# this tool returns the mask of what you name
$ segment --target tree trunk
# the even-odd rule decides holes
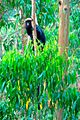
[[[20,13],[21,15],[21,20],[22,18],[21,23],[22,29],[21,34],[22,32],[22,51],[20,52],[24,53],[24,48],[26,45],[26,38],[27,38],[25,34],[24,35],[25,29],[25,21],[24,23],[25,19],[23,15],[23,10],[21,9]]]
[[[57,120],[63,120],[62,117],[63,109],[59,109],[57,112]]]
[[[21,23],[22,23],[22,32],[21,30],[22,34],[22,53],[24,53],[24,48],[26,45],[26,40],[24,32],[25,30],[24,19],[23,19]]]
[[[68,52],[68,39],[69,25],[69,0],[59,0],[59,15],[60,19],[59,28],[59,39],[58,43],[59,47],[59,51],[60,55],[64,54],[65,56],[64,57],[66,58],[66,62],[67,62]],[[62,118],[63,108],[61,109],[59,109],[57,113],[57,120],[62,120]],[[67,72],[67,65],[64,72],[65,75]],[[64,74],[62,79],[64,80]]]
[[[33,32],[33,40],[34,46],[35,56],[36,54],[36,46],[37,48],[36,41],[36,5],[35,0],[32,0],[32,20],[33,18],[32,25],[34,29]]]
[[[68,52],[68,34],[69,20],[69,0],[59,0],[59,14],[60,18],[59,31],[59,43],[58,41],[59,46],[59,50],[60,54],[64,54],[63,53],[67,54]]]

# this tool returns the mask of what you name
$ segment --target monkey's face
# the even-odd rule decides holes
[[[27,18],[25,22],[25,25],[26,29],[32,29],[32,20],[33,22],[32,18]]]
[[[27,20],[25,23],[26,30],[27,29],[32,27],[32,24],[30,20]]]

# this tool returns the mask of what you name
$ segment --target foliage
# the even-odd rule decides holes
[[[78,105],[78,103],[80,99],[80,95],[75,87],[76,77],[76,71],[78,71],[77,67],[74,69],[71,67],[73,63],[71,59],[69,59],[68,64],[69,64],[68,68],[68,72],[65,77],[64,75],[64,80],[63,82],[62,77],[64,74],[65,66],[67,66],[66,62],[64,58],[65,57],[60,57],[58,52],[57,51],[57,44],[55,40],[47,44],[44,49],[44,52],[38,52],[37,56],[34,56],[34,54],[29,45],[27,49],[24,54],[25,55],[22,55],[18,52],[14,50],[15,51],[12,51],[6,52],[2,59],[2,61],[0,64],[0,83],[1,93],[3,93],[1,97],[0,103],[1,103],[0,107],[0,111],[2,115],[1,118],[6,119],[18,119],[18,116],[23,119],[28,118],[26,119],[31,119],[36,117],[38,119],[40,116],[40,119],[44,120],[45,117],[46,119],[46,120],[50,119],[54,119],[52,118],[54,111],[58,108],[64,108],[64,119],[68,119],[73,117],[77,119],[79,114],[80,108]],[[40,93],[38,97],[37,96],[37,87],[40,86]],[[42,110],[38,111],[38,103],[40,103],[41,109]],[[46,86],[43,84],[46,83]],[[50,104],[47,103],[50,101]],[[46,113],[49,112],[49,114]],[[53,47],[50,46],[52,45]]]
[[[22,46],[22,42],[21,41],[22,37],[21,32],[22,28],[22,24],[21,22],[22,18],[26,18],[31,16],[31,4],[30,0],[16,0],[14,1],[2,0],[2,3],[0,3],[0,35],[2,38],[3,44],[6,51],[3,56],[2,60],[0,62],[0,119],[4,120],[8,119],[9,120],[19,119],[23,120],[28,119],[32,120],[34,118],[42,120],[55,120],[56,114],[56,112],[58,108],[62,108],[64,109],[63,114],[63,120],[76,120],[80,119],[80,92],[78,92],[76,84],[77,84],[78,80],[80,77],[76,77],[77,74],[80,75],[80,18],[79,20],[80,12],[79,1],[77,0],[71,0],[70,7],[71,7],[70,16],[70,20],[69,43],[69,48],[68,55],[69,55],[67,63],[66,62],[64,56],[60,56],[58,52],[57,42],[58,40],[58,26],[59,22],[58,15],[58,2],[56,2],[56,0],[49,1],[51,0],[38,0],[36,1],[37,11],[37,17],[39,25],[43,28],[46,36],[46,45],[43,52],[38,52],[37,56],[34,56],[34,54],[30,45],[25,48],[25,52],[23,55],[18,52],[20,51],[13,50],[15,41],[18,41],[18,49],[20,50]],[[38,97],[36,97],[37,95],[37,87],[40,86],[40,93]],[[64,72],[67,68],[67,73],[65,76],[64,75]],[[40,105],[40,112],[38,109],[38,102]],[[21,17],[20,13],[22,9],[23,14]],[[62,80],[63,76],[64,76],[64,77],[64,81]]]

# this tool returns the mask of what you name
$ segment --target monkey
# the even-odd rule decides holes
[[[38,47],[40,44],[41,42],[44,46],[45,45],[46,39],[45,35],[42,29],[39,25],[36,24],[36,28],[37,40],[36,40]],[[30,37],[30,38],[32,41],[33,44],[33,36],[32,32],[34,28],[32,27],[32,23],[33,19],[31,18],[27,18],[25,21],[25,26],[27,33]]]

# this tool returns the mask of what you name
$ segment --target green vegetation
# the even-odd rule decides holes
[[[22,54],[18,51],[22,49],[21,34],[21,20],[19,15],[18,14],[20,9],[24,9],[24,16],[28,16],[29,18],[31,11],[31,4],[29,0],[25,1],[26,0],[15,0],[15,2],[10,2],[10,3],[5,0],[2,1],[2,6],[0,6],[2,10],[0,13],[6,10],[8,11],[3,14],[0,24],[0,34],[2,38],[4,47],[5,49],[5,53],[4,53],[1,61],[0,62],[0,120],[34,120],[32,119],[41,120],[56,120],[57,112],[58,109],[61,108],[63,109],[63,120],[79,120],[80,118],[80,93],[77,88],[77,83],[80,78],[80,17],[79,19],[80,14],[80,10],[79,3],[75,0],[75,2],[71,0],[71,5],[70,3],[71,9],[70,21],[69,42],[68,58],[67,62],[64,56],[60,56],[58,52],[58,27],[59,23],[58,12],[58,4],[55,0],[49,1],[51,0],[46,0],[46,2],[42,1],[41,4],[39,0],[37,3],[37,9],[38,7],[37,13],[39,25],[43,27],[47,40],[45,47],[43,52],[39,51],[38,52],[36,56],[34,56],[34,52],[32,51],[31,44],[30,44],[26,47],[25,45],[25,49],[24,54]],[[14,49],[14,44],[17,39],[18,43],[18,50]],[[37,96],[37,90],[38,84],[40,87],[40,93],[38,97]],[[8,19],[11,17],[16,19],[13,22]],[[40,103],[40,110],[38,110],[38,103]],[[14,7],[18,9],[14,11]],[[64,74],[66,70],[67,70],[67,74]],[[62,79],[64,76],[64,82]],[[15,26],[18,25],[18,27]],[[16,33],[17,30],[17,35]]]
[[[39,115],[40,119],[44,120],[45,116],[47,120],[48,119],[52,119],[52,111],[53,111],[59,107],[62,108],[62,106],[65,110],[64,111],[64,119],[70,118],[68,119],[70,119],[78,117],[80,108],[78,105],[78,103],[80,99],[77,90],[73,84],[76,82],[76,71],[78,71],[78,67],[77,65],[74,70],[73,68],[74,66],[73,65],[72,56],[68,61],[68,65],[69,63],[68,69],[68,73],[65,77],[64,81],[62,81],[62,77],[64,73],[65,65],[66,67],[66,62],[64,58],[59,56],[58,52],[57,51],[56,41],[54,41],[54,47],[51,47],[52,44],[53,46],[53,42],[45,46],[44,52],[39,52],[37,56],[35,56],[30,48],[27,49],[24,55],[21,55],[19,52],[15,51],[10,51],[5,54],[2,59],[2,61],[0,65],[0,74],[1,72],[0,79],[0,87],[3,94],[2,94],[1,98],[2,98],[0,107],[2,116],[2,119],[4,116],[4,119],[17,119],[17,118],[20,114],[20,117],[25,119],[26,116],[28,120],[33,113],[33,117],[37,111],[38,113],[37,108],[38,103],[39,101],[40,102],[42,106],[41,113],[39,113]],[[40,94],[37,99],[37,86],[40,85],[40,90],[41,88]],[[30,97],[30,101],[28,110],[26,110],[26,104]],[[47,100],[51,100],[51,108],[49,108],[48,104],[45,104],[49,101]],[[47,83],[46,87],[44,90],[44,85],[45,81]],[[76,62],[80,62],[78,60],[78,58]],[[40,114],[44,115],[40,117],[40,115]],[[78,64],[79,63],[75,64],[78,65]],[[49,114],[46,113],[48,112]],[[16,113],[16,117],[15,115]]]

